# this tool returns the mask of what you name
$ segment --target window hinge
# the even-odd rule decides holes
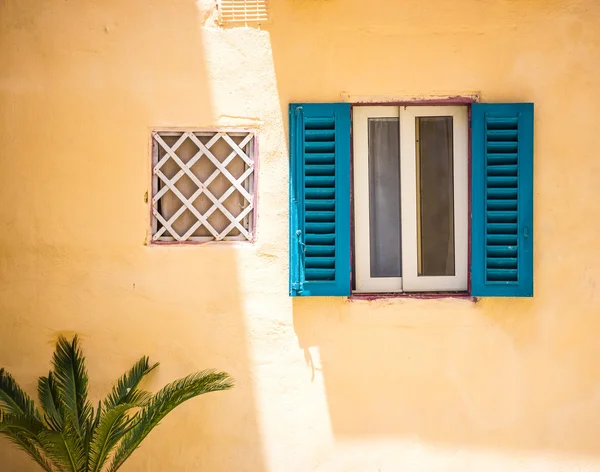
[[[292,283],[292,288],[293,290],[298,292],[299,293],[303,292],[303,283]]]

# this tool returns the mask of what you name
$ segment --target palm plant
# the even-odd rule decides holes
[[[0,368],[0,433],[30,455],[46,472],[114,472],[118,470],[155,426],[173,409],[187,400],[202,394],[231,388],[234,382],[226,372],[204,371],[195,373],[167,385],[154,395],[139,388],[141,380],[159,364],[150,365],[148,357],[143,357],[126,373],[119,379],[109,395],[94,408],[88,399],[88,377],[83,354],[76,336],[70,341],[61,336],[58,340],[53,358],[53,370],[45,377],[39,378],[38,393],[41,411],[37,410],[32,399],[21,389],[10,374]]]

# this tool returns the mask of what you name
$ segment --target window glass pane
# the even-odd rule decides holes
[[[416,117],[417,181],[417,212],[418,276],[451,276],[455,274],[454,231],[454,193],[453,170],[453,126],[452,117]]]
[[[399,144],[399,118],[368,118],[369,202],[370,248],[370,271],[371,277],[401,277],[401,238],[400,215],[400,167]]]

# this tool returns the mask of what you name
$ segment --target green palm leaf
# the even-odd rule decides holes
[[[62,416],[60,412],[60,400],[56,384],[53,373],[51,371],[47,377],[41,377],[38,382],[38,397],[42,408],[44,412],[44,419],[46,423],[52,430],[59,431],[62,429]]]
[[[44,429],[42,423],[34,417],[22,415],[11,415],[2,415],[0,423],[0,433],[11,432],[19,432],[28,433],[34,439]]]
[[[0,434],[5,436],[19,448],[29,454],[30,457],[35,461],[47,472],[62,472],[62,469],[55,467],[53,463],[46,457],[37,440],[33,438],[28,434],[22,431],[18,431],[7,429],[8,430],[0,431]]]
[[[19,386],[10,374],[2,368],[0,370],[0,411],[9,414],[20,414],[38,417],[33,401]]]
[[[92,407],[87,398],[88,375],[85,366],[85,359],[78,345],[78,339],[76,335],[71,342],[60,336],[58,340],[56,350],[53,357],[53,364],[57,390],[64,410],[63,424],[66,420],[72,422],[82,441],[85,435],[86,426],[90,420],[92,412]]]
[[[104,402],[105,408],[108,410],[120,404],[127,403],[133,403],[138,404],[149,399],[150,394],[146,392],[141,393],[137,389],[142,379],[160,364],[156,363],[150,366],[148,357],[144,356],[126,373],[118,380],[111,393]]]
[[[68,472],[85,472],[86,459],[81,441],[78,432],[72,429],[72,425],[68,425],[64,430],[60,432],[48,430],[41,431],[37,438],[41,447],[47,455],[59,469]]]
[[[167,385],[154,396],[150,401],[134,418],[135,424],[123,439],[116,452],[108,472],[114,472],[119,469],[124,462],[135,450],[155,426],[172,410],[184,402],[196,396],[210,392],[229,389],[235,384],[227,372],[203,371],[191,375]]]
[[[98,409],[94,412],[93,408],[90,415],[90,419],[87,424],[84,439],[84,453],[86,458],[86,462],[85,471],[89,471],[90,455],[90,450],[91,442],[100,421],[101,417],[103,413],[101,401],[98,404]]]
[[[108,457],[109,453],[122,438],[131,425],[132,420],[127,415],[128,410],[136,407],[136,405],[128,404],[120,404],[107,411],[103,414],[98,426],[95,430],[90,446],[90,450],[88,468],[89,472],[100,472]]]

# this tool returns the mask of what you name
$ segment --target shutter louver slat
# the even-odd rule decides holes
[[[507,153],[501,154],[489,154],[486,156],[488,165],[517,165],[517,154]]]
[[[472,279],[472,294],[478,296],[532,296],[533,286],[532,232],[533,182],[533,106],[529,104],[474,104],[472,109],[473,163]]]
[[[319,257],[311,256],[306,262],[307,268],[330,268],[334,267],[335,261],[334,257]]]
[[[316,258],[321,257],[335,257],[335,248],[328,246],[318,246],[314,245],[306,248],[306,257],[314,257]]]
[[[311,176],[305,174],[305,183],[306,187],[317,188],[335,188],[335,176],[324,175],[320,172],[316,175],[309,175]]]
[[[335,188],[305,188],[305,198],[310,199],[331,199],[335,198]],[[319,202],[314,202],[317,204]]]
[[[333,153],[335,148],[334,141],[314,141],[306,140],[305,145],[305,153]]]
[[[350,110],[348,104],[304,104],[290,106],[290,131],[291,167],[290,238],[290,294],[295,296],[324,295],[350,295],[350,267],[349,172]]]
[[[331,251],[335,254],[335,234],[320,234],[312,233],[310,234],[306,234],[305,237],[306,250],[308,253],[310,249],[313,249],[311,246],[315,246],[314,249],[332,250]]]
[[[313,153],[305,156],[305,163],[308,164],[320,165],[325,164],[329,164],[333,165],[335,162],[335,154],[331,153]]]
[[[307,211],[305,215],[306,222],[331,222],[335,221],[335,216],[334,212],[320,211]]]
[[[322,269],[318,269],[306,268],[306,281],[325,281],[334,280],[335,276],[335,269],[329,268]]]
[[[317,175],[321,175],[325,176],[334,175],[335,167],[334,165],[305,165],[305,175],[310,176]]]
[[[516,247],[507,246],[499,245],[490,245],[486,248],[487,250],[487,255],[490,257],[496,257],[501,259],[504,258],[516,258],[517,254],[517,250]]]
[[[307,127],[305,134],[306,141],[322,141],[335,142],[335,131],[332,129],[329,130],[325,129],[312,129]]]
[[[494,257],[488,260],[488,268],[493,269],[507,269],[516,268],[517,264],[517,258]],[[487,256],[490,256],[489,252]]]
[[[305,199],[305,207],[306,211],[335,211],[335,200],[331,199],[331,200],[326,199],[318,200],[313,200]]]

